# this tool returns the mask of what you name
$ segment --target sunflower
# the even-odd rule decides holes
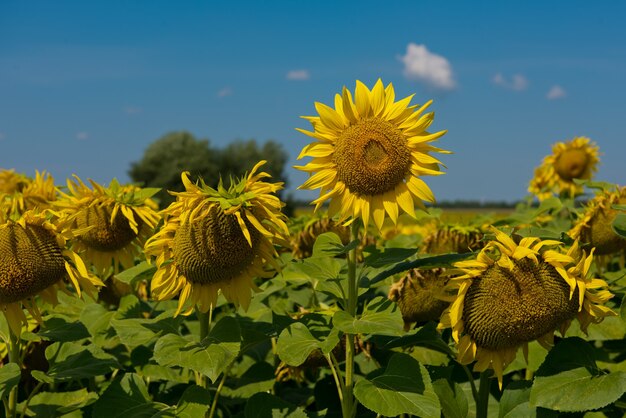
[[[444,310],[448,307],[449,303],[441,299],[444,295],[443,291],[448,281],[445,269],[441,268],[422,270],[412,269],[401,279],[391,286],[388,296],[390,300],[397,302],[401,312],[404,323],[404,328],[407,332],[413,323],[420,323],[439,319]]]
[[[65,290],[64,279],[68,277],[80,297],[82,289],[93,296],[97,291],[96,286],[104,285],[98,278],[90,274],[81,258],[74,252],[66,248],[67,231],[61,230],[47,219],[46,214],[33,211],[27,211],[16,219],[10,219],[0,224],[0,305],[14,334],[19,335],[23,324],[28,322],[22,308],[26,308],[34,318],[41,322],[41,315],[34,298],[39,295],[43,300],[52,304],[57,304],[57,290]]]
[[[501,388],[504,368],[515,358],[518,348],[522,347],[526,356],[529,341],[536,340],[548,349],[553,343],[554,331],[558,329],[564,334],[574,317],[578,319],[582,330],[586,332],[588,324],[616,314],[603,304],[613,296],[606,288],[608,283],[600,279],[588,277],[594,251],[588,255],[580,250],[577,240],[566,253],[557,241],[526,237],[517,244],[506,234],[494,229],[496,240],[490,241],[474,260],[464,261],[454,264],[465,274],[451,279],[449,288],[457,291],[451,299],[452,304],[442,315],[439,328],[452,328],[452,335],[457,344],[459,362],[466,364],[476,360],[474,370],[483,371],[488,368],[493,368]]]
[[[581,185],[577,184],[574,180],[589,180],[597,170],[599,150],[596,144],[586,137],[577,137],[568,142],[558,142],[553,146],[551,155],[545,157],[540,167],[535,170],[535,176],[529,185],[529,191],[535,194],[541,199],[547,197],[553,192],[573,197],[582,193],[583,189]]]
[[[434,119],[434,112],[422,114],[432,101],[426,103],[420,107],[409,105],[412,96],[396,102],[392,83],[385,87],[379,78],[371,91],[361,82],[357,80],[354,101],[349,90],[344,87],[342,93],[335,96],[335,109],[316,101],[315,106],[319,116],[305,118],[311,122],[314,131],[297,130],[317,140],[303,148],[298,158],[313,157],[309,163],[295,168],[311,173],[311,177],[298,188],[305,189],[320,189],[320,197],[312,202],[316,210],[330,198],[329,217],[339,214],[339,220],[362,218],[365,226],[369,225],[370,213],[377,228],[381,230],[386,212],[395,224],[400,209],[415,218],[415,206],[425,211],[423,201],[434,202],[434,194],[420,177],[424,175],[440,175],[440,161],[430,156],[430,152],[450,153],[428,144],[444,135],[446,131],[431,133],[426,131]]]
[[[626,203],[626,187],[623,187],[618,190],[614,191],[605,190],[596,195],[587,205],[585,212],[568,233],[572,238],[588,243],[595,248],[596,255],[605,255],[617,252],[626,248],[626,240],[615,233],[612,225],[618,213],[623,213],[624,211],[615,209],[611,206]]]
[[[452,225],[443,224],[424,238],[422,245],[424,253],[433,254],[443,254],[452,252],[459,253],[465,253],[475,251],[482,248],[483,244],[482,240],[483,234],[480,228],[472,226]]]
[[[151,283],[152,295],[158,300],[170,299],[179,294],[178,314],[186,305],[190,314],[195,304],[203,312],[207,312],[216,302],[219,289],[228,300],[247,309],[251,299],[251,289],[256,289],[253,278],[273,275],[266,269],[267,263],[277,269],[275,242],[286,243],[288,232],[285,215],[281,213],[282,203],[275,193],[282,189],[282,183],[271,183],[263,181],[269,174],[257,171],[266,161],[261,161],[243,178],[236,182],[231,180],[231,186],[227,190],[220,183],[216,191],[202,182],[198,185],[190,181],[188,172],[182,173],[182,180],[186,190],[178,193],[170,192],[176,196],[176,201],[163,211],[165,222],[163,228],[146,242],[145,253],[156,258],[157,271]]]
[[[13,214],[21,214],[28,210],[37,210],[42,211],[52,207],[52,202],[56,200],[57,196],[57,191],[52,177],[49,173],[36,171],[35,179],[30,178],[25,175],[16,173],[12,170],[4,170],[0,172],[0,202],[1,210],[8,218]]]
[[[103,277],[108,276],[112,270],[117,273],[121,264],[124,269],[134,266],[136,257],[141,256],[144,243],[153,231],[160,218],[149,198],[159,190],[151,188],[141,189],[135,186],[122,186],[114,179],[107,188],[91,180],[92,188],[88,187],[78,176],[74,176],[74,180],[67,180],[68,193],[61,193],[61,198],[56,204],[63,214],[62,222],[67,229],[71,229],[75,238],[71,241],[73,249],[81,254],[96,270]]]

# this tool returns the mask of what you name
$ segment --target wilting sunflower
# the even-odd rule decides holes
[[[452,225],[443,224],[438,227],[436,231],[434,231],[425,237],[422,246],[423,252],[430,254],[442,254],[454,252],[459,253],[465,253],[474,251],[482,248],[483,244],[482,240],[483,234],[480,228],[472,226]]]
[[[27,211],[16,220],[9,219],[0,224],[0,305],[14,334],[19,335],[23,324],[27,324],[27,319],[22,309],[26,308],[36,320],[42,321],[35,299],[39,295],[45,301],[53,304],[57,303],[57,290],[65,290],[64,279],[69,278],[80,297],[81,289],[90,294],[96,294],[96,286],[102,286],[102,282],[96,277],[90,274],[79,256],[66,248],[67,231],[60,230],[48,220],[44,214],[31,211]]]
[[[531,180],[529,191],[535,194],[541,199],[549,196],[552,192],[573,197],[582,193],[583,189],[581,185],[574,183],[576,179],[582,180],[591,179],[597,169],[599,150],[596,144],[586,137],[577,137],[568,142],[558,142],[553,146],[551,155],[545,157],[540,167],[535,170],[535,177]]]
[[[144,243],[153,231],[160,218],[149,198],[160,189],[147,188],[143,189],[133,186],[122,186],[114,179],[107,188],[91,180],[92,189],[75,175],[73,180],[67,180],[68,193],[61,193],[62,198],[55,204],[61,209],[64,216],[62,222],[66,229],[71,229],[74,237],[71,242],[72,248],[91,264],[102,277],[107,277],[112,270],[118,273],[120,265],[124,268],[129,268],[135,265],[135,258],[141,254]]]
[[[553,344],[554,331],[559,330],[564,333],[573,319],[577,318],[584,333],[590,323],[600,321],[607,316],[616,314],[603,304],[612,297],[604,280],[588,277],[593,256],[581,251],[577,242],[566,252],[560,248],[561,242],[527,237],[517,244],[507,235],[494,229],[496,240],[490,241],[474,260],[459,262],[455,264],[464,274],[450,280],[450,288],[456,290],[451,306],[442,315],[439,328],[452,328],[452,335],[457,344],[459,362],[467,364],[477,360],[473,370],[482,371],[492,367],[498,379],[501,388],[504,369],[515,357],[520,346],[527,356],[528,342],[535,340],[547,348]]]
[[[615,209],[611,206],[626,203],[626,187],[623,187],[616,191],[605,190],[596,195],[588,204],[584,213],[569,232],[569,235],[573,238],[589,244],[594,247],[597,255],[605,255],[617,252],[626,248],[626,240],[615,233],[612,225],[618,213],[624,213],[624,211]]]
[[[35,210],[42,211],[51,207],[53,202],[57,197],[57,191],[52,177],[49,173],[36,171],[36,177],[32,179],[22,174],[18,174],[11,170],[5,170],[0,173],[0,202],[1,210],[9,217],[13,214],[18,215],[28,210]]]
[[[263,181],[269,174],[257,171],[266,161],[260,161],[249,174],[237,182],[232,181],[228,190],[220,184],[216,190],[202,183],[192,184],[186,171],[181,176],[186,190],[178,193],[172,192],[176,197],[176,201],[163,211],[165,222],[163,228],[146,242],[145,253],[156,258],[157,271],[151,282],[152,295],[158,300],[170,299],[179,294],[178,313],[186,306],[191,311],[196,304],[203,313],[215,306],[219,289],[229,301],[248,309],[251,298],[251,289],[257,289],[252,279],[272,275],[266,268],[268,264],[277,269],[275,242],[285,243],[288,230],[285,222],[286,218],[281,212],[283,204],[275,193],[282,189],[282,183],[271,183]]]
[[[440,161],[431,156],[430,152],[449,153],[429,144],[444,135],[446,131],[431,133],[426,131],[434,119],[434,113],[421,114],[431,104],[431,100],[420,107],[409,105],[412,95],[397,102],[392,84],[385,87],[379,78],[371,91],[360,81],[356,82],[354,102],[349,90],[344,87],[342,93],[335,96],[335,109],[316,101],[315,106],[319,116],[306,118],[313,126],[314,131],[297,130],[317,140],[304,148],[298,158],[314,157],[308,164],[295,168],[311,173],[311,177],[298,188],[305,189],[320,189],[320,197],[313,201],[317,209],[330,198],[329,217],[339,214],[339,220],[362,218],[364,225],[368,225],[371,215],[378,230],[382,228],[386,212],[395,224],[400,209],[415,218],[415,206],[425,210],[422,201],[434,202],[434,196],[430,189],[420,177],[426,175],[440,175]]]
[[[404,323],[405,330],[408,331],[413,323],[419,323],[433,320],[438,320],[443,312],[448,307],[449,303],[441,298],[445,296],[444,288],[448,281],[445,269],[440,268],[423,270],[412,269],[400,280],[391,286],[388,298],[393,301],[397,302],[401,312]]]

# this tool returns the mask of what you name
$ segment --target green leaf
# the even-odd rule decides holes
[[[271,394],[265,393],[257,393],[250,398],[246,404],[244,411],[245,418],[307,418],[307,414],[300,408]]]
[[[46,375],[51,378],[57,381],[62,381],[94,377],[106,374],[119,367],[117,360],[111,355],[106,353],[100,348],[94,345],[83,346],[72,342],[62,343],[57,342],[46,348],[45,354],[50,366]]]
[[[595,362],[593,348],[585,341],[577,337],[571,337],[559,341],[548,353],[546,358],[537,371],[536,376],[546,376],[581,367],[584,367],[590,370],[594,370],[597,368]]]
[[[93,406],[92,418],[143,418],[152,417],[160,411],[164,409],[163,405],[152,402],[145,383],[137,374],[127,373],[122,376],[118,376],[108,387]]]
[[[440,418],[441,406],[437,395],[434,391],[428,373],[425,368],[409,355],[401,353],[396,353],[391,358],[384,372],[374,378],[359,380],[354,387],[354,395],[365,407],[379,414],[386,416],[395,416],[406,413],[428,418]]]
[[[304,363],[310,354],[317,349],[321,350],[324,354],[328,354],[336,346],[339,341],[339,336],[338,331],[330,332],[324,342],[317,339],[311,332],[308,326],[301,322],[295,322],[281,332],[278,339],[276,347],[277,353],[280,359],[290,366],[298,366]]]
[[[94,303],[86,306],[84,310],[81,313],[79,319],[85,326],[92,337],[93,343],[104,348],[112,345],[117,345],[118,343],[114,329],[110,326],[110,322],[115,313],[114,311],[108,311],[104,306]]]
[[[223,387],[221,396],[233,399],[244,401],[257,393],[270,391],[276,382],[275,368],[267,362],[256,362],[239,378],[231,384],[232,388],[228,386]]]
[[[579,412],[597,409],[608,405],[619,399],[626,391],[626,372],[617,372],[600,376],[594,376],[585,367],[580,367],[549,376],[536,376],[530,394],[530,404],[535,407],[542,407],[562,412]]]
[[[352,334],[373,334],[399,336],[404,334],[402,317],[400,312],[395,303],[385,298],[380,297],[376,297],[366,306],[363,313],[357,320],[345,311],[338,311],[333,316],[333,325],[342,332]]]
[[[442,411],[445,418],[466,418],[468,413],[468,401],[463,390],[459,384],[454,382],[449,382],[445,379],[439,379],[433,383],[433,388],[439,399]]]
[[[452,356],[453,352],[446,342],[441,338],[441,334],[436,329],[436,325],[434,322],[430,322],[425,325],[417,329],[412,330],[399,337],[395,338],[376,338],[376,341],[383,340],[381,345],[383,349],[390,349],[402,347],[412,347],[416,346],[428,348]]]
[[[114,328],[122,343],[131,347],[136,347],[142,345],[146,345],[154,339],[155,339],[157,334],[145,326],[152,321],[148,319],[131,318],[127,319],[119,319],[113,318],[110,322],[111,326]]]
[[[97,398],[97,393],[89,392],[85,389],[81,389],[70,392],[42,392],[35,395],[29,402],[27,412],[27,416],[35,416],[39,418],[53,418],[79,410],[94,402]],[[18,412],[23,410],[23,402],[17,408]]]
[[[618,213],[615,218],[612,225],[614,232],[623,238],[626,238],[626,214],[622,213]]]
[[[144,278],[151,278],[157,270],[156,266],[148,263],[146,260],[138,264],[115,275],[116,279],[124,283],[131,284]]]
[[[384,267],[390,264],[395,264],[404,261],[413,256],[417,253],[417,249],[397,248],[386,248],[380,249],[376,248],[372,248],[370,253],[364,260],[365,265],[376,268]]]
[[[499,405],[499,418],[513,418],[521,416],[528,417],[534,417],[536,414],[535,410],[530,405],[530,395],[532,382],[528,381],[512,381],[505,389],[502,394]]]
[[[162,366],[176,366],[185,367],[208,376],[213,383],[222,372],[226,369],[239,353],[241,342],[241,333],[238,322],[233,317],[225,317],[216,323],[205,340],[201,342],[191,342],[187,339],[175,334],[168,334],[160,338],[157,342],[154,349],[154,359]]]
[[[63,315],[51,315],[45,319],[42,328],[37,334],[44,339],[49,340],[63,342],[75,341],[90,337],[89,331],[87,329],[81,321],[73,321],[65,316]]]
[[[15,363],[8,363],[0,367],[0,398],[4,397],[4,395],[9,393],[13,388],[19,384],[21,378],[21,374],[20,367]]]
[[[342,253],[344,246],[340,238],[336,233],[332,232],[327,232],[319,235],[316,239],[314,243],[312,253],[312,257],[318,257],[335,256]]]
[[[175,412],[175,416],[179,418],[191,418],[204,417],[209,410],[212,397],[208,390],[195,385],[188,387],[182,395],[177,405]]]

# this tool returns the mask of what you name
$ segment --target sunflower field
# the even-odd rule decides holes
[[[344,417],[623,417],[626,413],[626,259],[626,187],[594,180],[600,154],[599,145],[584,136],[557,143],[535,170],[529,169],[529,193],[514,209],[498,213],[470,212],[455,217],[438,208],[426,179],[444,173],[437,155],[450,152],[435,145],[447,132],[432,129],[431,101],[412,105],[413,97],[396,98],[394,87],[379,80],[370,88],[357,80],[354,91],[344,87],[331,106],[315,102],[316,115],[304,117],[312,127],[301,131],[303,164],[294,168],[310,174],[300,188],[320,191],[313,210],[288,219],[279,196],[284,184],[272,181],[261,160],[244,176],[212,186],[182,171],[183,192],[170,192],[176,200],[160,211],[155,195],[160,190],[112,181],[107,186],[75,176],[60,182],[44,171],[33,177],[7,169],[0,172],[0,393],[5,417]]]

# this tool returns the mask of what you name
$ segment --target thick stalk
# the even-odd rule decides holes
[[[351,418],[355,416],[357,404],[353,396],[354,376],[355,338],[355,334],[346,334],[346,350],[345,373],[344,402],[342,406],[343,418]],[[358,286],[356,272],[357,246],[348,253],[348,299],[347,304],[348,312],[352,317],[356,317],[358,296]],[[352,225],[351,230],[351,242],[358,239],[359,227],[359,220],[355,220]]]
[[[21,372],[22,362],[20,351],[20,337],[14,334],[10,326],[9,328],[9,362],[16,363],[19,367]],[[17,412],[16,410],[18,394],[18,390],[19,384],[14,387],[10,390],[6,411],[6,416],[9,418],[15,418]]]
[[[212,318],[212,306],[208,313],[197,310],[197,316],[199,321],[200,327],[200,343],[208,336]],[[200,373],[196,374],[196,384],[204,388],[208,388],[207,376]]]
[[[476,418],[487,418],[490,383],[491,383],[490,378],[491,373],[488,371],[484,371],[480,373],[480,380],[478,392],[478,397],[476,400]]]

